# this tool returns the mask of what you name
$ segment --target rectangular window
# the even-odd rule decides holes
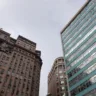
[[[63,77],[64,76],[60,76],[61,80]]]
[[[61,84],[64,84],[64,81],[61,81]]]

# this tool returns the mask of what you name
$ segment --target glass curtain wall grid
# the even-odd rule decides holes
[[[94,96],[96,95],[96,2],[95,0],[91,0],[89,1],[88,1],[75,18],[75,19],[71,21],[67,27],[62,31],[61,36],[63,49],[65,62],[66,64],[66,69],[68,77],[69,89],[69,91],[71,96],[90,96],[88,95],[90,92],[90,95],[95,94]]]

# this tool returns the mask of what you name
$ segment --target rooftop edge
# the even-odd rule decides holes
[[[79,12],[80,14],[82,10],[88,5],[91,0],[88,0],[79,10],[76,14],[74,17],[73,15],[73,17],[65,26],[60,32],[61,35],[65,29],[70,25],[73,20],[74,22],[74,20],[79,14]]]

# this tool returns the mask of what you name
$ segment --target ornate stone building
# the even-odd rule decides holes
[[[10,34],[6,32],[1,29],[0,30],[0,96],[39,96],[39,90],[40,76],[41,66],[42,66],[41,53],[40,51],[36,50],[36,43],[33,42],[21,36],[18,36],[17,40],[10,37]]]
[[[48,93],[51,93],[47,96],[68,96],[67,87],[66,77],[67,79],[66,74],[66,73],[64,61],[63,57],[60,57],[55,60],[51,70],[48,76]]]

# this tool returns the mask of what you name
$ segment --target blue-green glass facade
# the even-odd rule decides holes
[[[96,96],[96,0],[91,0],[86,3],[86,4],[78,14],[79,15],[76,15],[75,19],[71,21],[69,25],[61,32],[62,45],[63,47],[64,57],[66,65],[66,69],[68,77],[69,89],[70,95],[73,96]]]

